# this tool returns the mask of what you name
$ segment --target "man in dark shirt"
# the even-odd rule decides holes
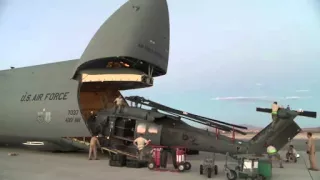
[[[88,121],[95,121],[96,119],[96,114],[92,111],[91,110],[90,115],[88,119]]]

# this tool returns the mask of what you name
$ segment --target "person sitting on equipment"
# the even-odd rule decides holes
[[[278,113],[279,107],[277,102],[274,102],[272,105],[271,109],[272,109],[271,115],[272,117],[272,122],[271,129],[274,129],[275,124],[278,118]]]
[[[297,151],[295,149],[293,145],[290,145],[288,150],[286,154],[286,158],[287,160],[285,161],[290,162],[288,161],[293,160],[296,164],[297,160]]]
[[[148,145],[150,142],[150,140],[146,140],[146,139],[142,137],[144,135],[140,134],[139,133],[139,137],[134,140],[133,144],[137,147],[138,151],[139,159],[142,160],[143,156],[143,151],[144,147]]]
[[[267,151],[269,159],[271,162],[272,164],[272,158],[275,157],[279,160],[280,164],[279,163],[280,167],[280,168],[284,168],[282,163],[282,159],[280,155],[277,151],[277,150],[274,146],[270,145],[267,147]]]

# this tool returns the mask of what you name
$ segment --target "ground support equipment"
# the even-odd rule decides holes
[[[140,168],[147,167],[148,161],[141,160],[137,159],[129,158],[131,159],[127,158],[126,163],[126,167],[131,168]]]
[[[265,160],[265,158],[255,157],[257,156],[246,154],[247,155],[238,156],[236,157],[237,161],[237,164],[232,166],[233,165],[228,164],[228,159],[229,155],[228,152],[226,156],[225,169],[225,173],[228,180],[244,179],[259,180],[269,180],[271,177],[272,171],[269,169],[271,169],[271,165],[269,160]]]
[[[189,170],[191,169],[191,165],[190,163],[186,161],[186,148],[182,147],[172,147],[175,149],[177,169],[176,170],[172,170],[165,168],[163,168],[167,166],[167,164],[165,164],[161,163],[161,155],[164,148],[169,148],[166,146],[152,146],[152,158],[148,164],[148,168],[151,170],[163,171],[180,172],[184,172],[185,170]]]
[[[213,157],[206,157],[203,162],[200,166],[200,175],[205,174],[206,174],[208,178],[211,178],[212,177],[212,173],[214,173],[216,176],[218,173],[218,167],[219,166],[215,165],[215,154],[213,154]]]
[[[111,156],[109,162],[109,166],[122,167],[126,165],[126,161],[127,157],[125,155],[117,154],[111,154]]]

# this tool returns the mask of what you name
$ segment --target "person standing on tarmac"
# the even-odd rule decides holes
[[[139,137],[134,140],[133,144],[137,147],[138,151],[139,159],[142,160],[143,156],[143,150],[145,147],[146,146],[150,143],[150,140],[146,140],[146,139],[142,137],[144,135],[140,134],[139,133]]]
[[[315,171],[319,171],[318,167],[317,169],[316,160],[315,153],[316,151],[315,142],[312,136],[312,134],[313,133],[309,132],[307,134],[308,141],[307,142],[308,147],[307,145],[307,153],[309,157],[310,166],[309,170]]]
[[[272,124],[271,128],[273,129],[278,118],[278,113],[279,107],[277,102],[274,102],[272,105],[272,113],[271,111],[272,119]]]
[[[115,105],[116,105],[115,109],[115,113],[120,113],[123,105],[124,103],[124,101],[121,95],[119,95],[114,101]]]
[[[277,150],[274,146],[270,145],[267,147],[267,152],[269,159],[271,162],[272,164],[272,158],[274,157],[278,159],[280,163],[279,166],[280,164],[280,168],[284,168],[283,165],[282,159],[280,155],[277,151]]]
[[[93,136],[90,141],[89,157],[87,158],[90,160],[92,160],[91,155],[92,157],[92,153],[93,155],[95,160],[98,160],[97,155],[97,145],[100,149],[101,147],[101,146],[98,139],[98,136]],[[103,153],[103,151],[101,148],[101,152]]]

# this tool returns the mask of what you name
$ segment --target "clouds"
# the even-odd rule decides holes
[[[305,93],[310,91],[311,90],[303,89],[299,89],[294,92],[302,93]]]
[[[313,97],[311,96],[286,96],[288,97],[284,97],[281,99],[292,100],[304,99],[308,99]]]
[[[259,101],[272,102],[276,100],[297,100],[302,99],[313,98],[310,96],[293,96],[277,97],[259,96],[254,97],[246,96],[230,96],[228,97],[221,97],[211,98],[211,100],[222,101],[254,101],[252,102]]]
[[[256,97],[236,96],[232,96],[228,97],[220,97],[212,98],[212,100],[223,101],[270,101],[272,100],[267,98],[269,97],[264,96]]]

